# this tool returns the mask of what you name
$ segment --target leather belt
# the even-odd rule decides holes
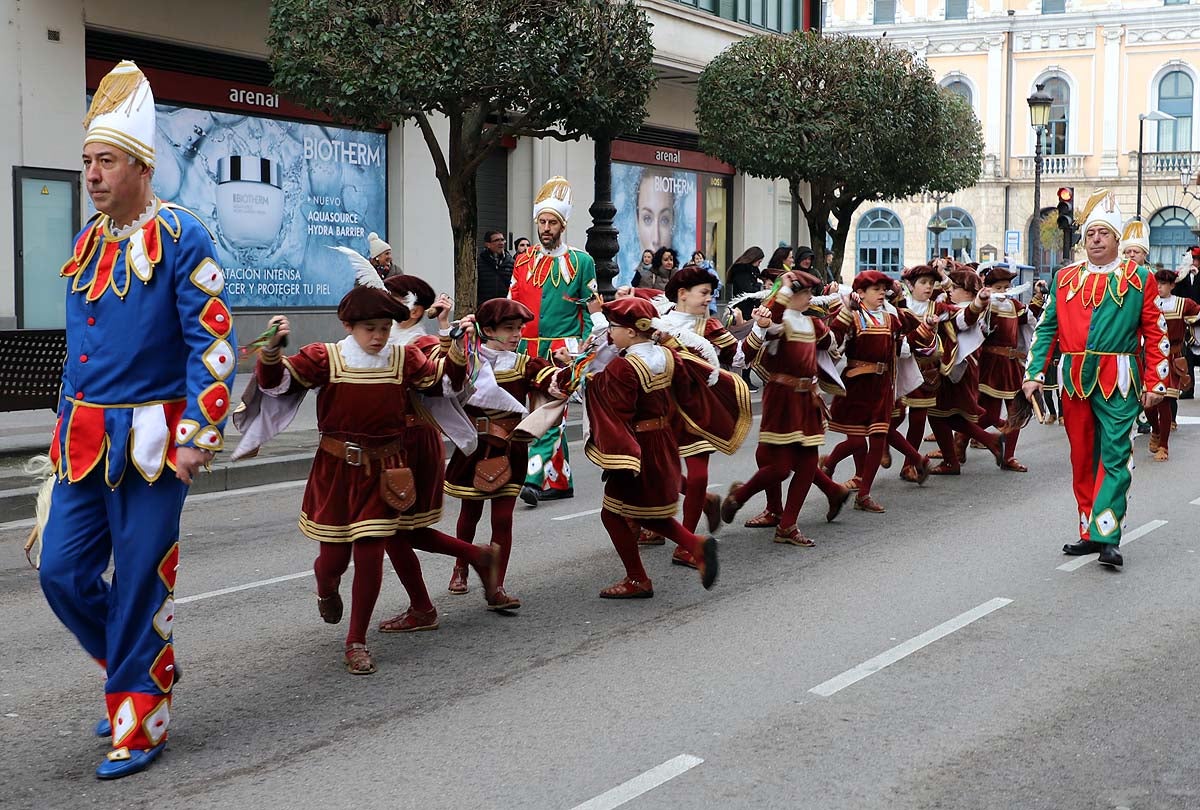
[[[1027,355],[1016,348],[990,346],[983,346],[982,350],[984,353],[1001,356],[1011,359],[1022,359]]]
[[[405,416],[405,428],[424,427],[430,427],[432,426],[430,422],[418,414],[412,413],[407,413]]]
[[[404,447],[403,439],[396,439],[380,446],[365,447],[356,443],[344,441],[324,434],[319,441],[319,449],[343,461],[350,466],[365,467],[369,473],[371,461],[377,461],[401,454]]]
[[[492,436],[502,440],[508,440],[512,432],[521,421],[519,417],[492,417],[483,416],[472,419],[478,434]]]
[[[670,421],[666,415],[652,418],[640,420],[634,423],[634,431],[637,433],[643,433],[666,429],[670,426]]]
[[[799,377],[783,373],[772,373],[768,378],[768,382],[775,383],[791,387],[794,392],[810,392],[813,390],[814,378]]]
[[[847,370],[844,377],[849,378],[866,374],[872,374],[881,375],[887,372],[889,369],[888,363],[863,361],[851,359],[847,361]]]

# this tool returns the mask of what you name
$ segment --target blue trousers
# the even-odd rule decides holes
[[[40,581],[49,606],[91,657],[107,669],[106,701],[113,732],[113,746],[144,750],[166,739],[174,670],[172,635],[180,515],[188,488],[168,470],[152,485],[131,470],[116,489],[107,487],[101,467],[78,483],[59,482],[55,485],[48,522],[43,533]],[[111,585],[102,578],[111,558],[114,568]]]

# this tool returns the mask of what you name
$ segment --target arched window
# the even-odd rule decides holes
[[[930,257],[949,256],[963,262],[977,260],[976,249],[976,227],[973,219],[965,210],[955,207],[949,207],[941,210],[930,219],[930,225],[936,219],[940,218],[946,226],[946,230],[937,236],[931,232],[927,232],[927,253]]]
[[[1163,76],[1158,85],[1158,110],[1176,117],[1175,120],[1158,121],[1158,132],[1157,151],[1192,151],[1192,121],[1194,84],[1192,78],[1183,70],[1175,70]]]
[[[1197,220],[1189,210],[1176,206],[1168,206],[1157,211],[1149,220],[1150,230],[1149,236],[1150,246],[1149,262],[1153,265],[1160,263],[1167,269],[1176,269],[1184,262],[1183,253],[1189,247],[1195,244],[1196,239],[1191,230],[1196,224]]]
[[[1053,98],[1048,128],[1046,132],[1045,155],[1067,155],[1069,146],[1068,130],[1070,107],[1070,87],[1064,79],[1057,77],[1051,77],[1045,80],[1043,90]]]
[[[966,82],[961,79],[953,79],[942,86],[947,90],[961,97],[966,101],[968,105],[973,106],[973,95],[970,87]]]
[[[878,208],[867,212],[859,221],[856,236],[857,257],[856,272],[873,269],[897,276],[902,268],[903,230],[899,218],[890,210]]]

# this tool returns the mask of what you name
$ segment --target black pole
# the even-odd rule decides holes
[[[1030,241],[1031,257],[1030,263],[1034,268],[1034,279],[1040,278],[1040,230],[1041,224],[1040,187],[1042,172],[1042,156],[1041,152],[1042,128],[1037,126],[1035,145],[1035,175],[1034,198],[1034,215],[1032,233]]]
[[[587,231],[586,250],[595,262],[598,290],[606,300],[611,300],[615,293],[613,281],[618,271],[614,258],[619,251],[618,231],[614,226],[616,208],[612,201],[611,156],[611,137],[597,137],[594,147],[594,201],[589,210],[593,224]]]

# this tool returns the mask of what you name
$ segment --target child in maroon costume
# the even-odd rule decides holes
[[[855,277],[852,288],[861,300],[861,307],[856,308],[853,299],[842,306],[831,320],[830,327],[837,339],[845,341],[846,368],[843,375],[847,394],[835,399],[831,409],[829,427],[847,437],[830,455],[825,465],[825,472],[831,475],[837,462],[866,445],[866,453],[854,507],[863,511],[881,513],[886,510],[869,495],[888,442],[895,396],[894,376],[899,340],[907,335],[911,345],[926,348],[934,343],[934,332],[928,325],[908,311],[897,311],[885,308],[886,291],[892,287],[891,278],[877,271],[867,270]]]
[[[517,408],[525,405],[535,393],[562,399],[566,394],[557,388],[569,378],[569,370],[559,369],[548,360],[517,352],[523,327],[534,319],[533,313],[521,302],[497,297],[483,303],[475,315],[466,317],[465,322],[473,320],[484,342],[476,362],[488,364],[500,389],[508,395],[512,410],[466,404],[465,411],[475,421],[479,436],[478,449],[469,456],[456,448],[446,470],[445,493],[462,500],[456,533],[467,542],[473,542],[485,503],[491,502],[491,542],[497,551],[495,591],[488,599],[488,609],[500,611],[516,610],[522,603],[518,598],[508,595],[502,586],[512,548],[513,513],[527,467],[528,443],[509,438],[524,414]],[[512,480],[490,493],[475,487],[476,465],[481,461],[507,454]],[[448,589],[453,594],[467,593],[467,558],[462,557],[455,567]]]
[[[414,546],[428,545],[429,534],[440,535],[439,540],[453,539],[431,528],[442,518],[445,453],[441,433],[421,404],[421,397],[410,393],[411,413],[406,416],[406,429],[403,435],[405,458],[428,459],[429,474],[419,475],[414,481],[418,503],[429,508],[414,509],[402,516],[402,529],[387,542],[386,551],[410,600],[410,607],[402,613],[379,622],[378,630],[383,633],[397,633],[436,630],[439,626],[437,612],[429,597]],[[387,290],[409,309],[409,317],[405,321],[393,323],[388,344],[398,344],[421,352],[435,360],[449,349],[450,314],[454,303],[447,295],[438,296],[427,282],[411,274],[388,277],[384,283]],[[432,312],[431,317],[437,317],[441,338],[427,333],[423,325],[427,312]]]
[[[715,282],[711,273],[697,265],[687,265],[672,275],[665,287],[664,294],[674,307],[660,318],[671,334],[681,341],[679,349],[712,364],[731,365],[737,352],[738,342],[717,319],[708,315]],[[688,531],[695,532],[702,514],[707,518],[708,532],[714,532],[720,522],[720,496],[707,492],[709,477],[709,459],[716,449],[710,442],[694,433],[682,422],[676,425],[680,453],[686,468],[681,483],[684,498],[682,524]],[[698,565],[683,546],[677,546],[672,556],[672,563],[694,568]],[[695,347],[696,340],[682,341],[693,334],[711,345],[712,351]],[[745,392],[746,419],[751,417],[748,387]]]
[[[936,404],[937,391],[941,384],[941,340],[935,342],[932,352],[912,351],[912,355],[922,378],[922,383],[918,388],[901,397],[901,403],[907,410],[908,426],[905,439],[914,448],[920,447],[927,422],[927,410]],[[943,273],[937,268],[929,265],[918,265],[904,270],[902,277],[909,287],[910,292],[902,306],[935,328],[947,305],[938,304],[932,299]],[[901,470],[901,479],[919,483],[928,472],[928,456],[923,458],[923,470],[907,463]]]
[[[791,474],[792,479],[774,538],[775,542],[810,547],[815,543],[799,531],[795,522],[818,469],[818,451],[824,440],[825,419],[818,393],[818,352],[828,351],[831,341],[830,330],[822,320],[805,315],[815,290],[821,287],[820,280],[804,271],[791,271],[772,306],[760,306],[754,310],[755,325],[745,340],[745,352],[754,356],[754,367],[765,381],[758,453],[759,469],[747,483],[734,482],[722,504],[721,515],[723,522],[732,522],[738,510],[753,495],[772,486],[778,487]],[[840,498],[842,504],[850,496],[850,490],[842,488]]]
[[[929,473],[933,475],[959,475],[967,436],[987,446],[999,465],[1003,461],[1002,438],[983,429],[978,423],[983,410],[978,403],[979,369],[975,350],[968,354],[962,341],[962,333],[973,328],[990,300],[990,290],[983,287],[981,277],[970,268],[959,266],[949,272],[949,303],[939,302],[938,336],[941,346],[943,380],[937,388],[936,403],[928,409],[929,422],[938,442],[939,452],[930,455],[944,460]],[[961,443],[954,438],[956,432],[963,436]]]
[[[345,665],[351,674],[369,674],[377,670],[365,643],[365,634],[381,587],[384,546],[413,515],[430,507],[419,502],[401,514],[384,500],[380,490],[383,470],[414,464],[414,477],[431,474],[422,458],[403,458],[410,390],[440,391],[443,373],[460,386],[464,378],[464,357],[452,347],[446,361],[431,361],[425,354],[387,343],[392,321],[408,319],[408,310],[383,290],[357,286],[342,299],[337,312],[349,335],[337,344],[310,343],[293,356],[281,358],[278,346],[290,329],[286,318],[275,315],[270,321],[279,327],[268,348],[261,353],[255,375],[265,395],[280,395],[298,387],[318,388],[317,416],[321,439],[305,491],[299,523],[302,533],[321,544],[315,564],[319,613],[327,623],[339,623],[344,608],[337,587],[353,556],[355,565],[350,622],[346,640]],[[489,577],[494,555],[490,549],[480,549],[450,538],[431,536],[423,550],[452,554],[469,553],[473,564]]]
[[[991,265],[982,271],[982,282],[992,293],[987,311],[983,316],[984,343],[979,355],[979,403],[985,412],[979,427],[1000,427],[1005,423],[1000,414],[1002,406],[1007,407],[1014,397],[1021,396],[1021,387],[1025,372],[1024,365],[1029,346],[1021,346],[1021,330],[1023,325],[1036,326],[1036,318],[1041,314],[1043,301],[1039,290],[1027,308],[1021,301],[1003,296],[1017,274],[1004,267]],[[1015,458],[1014,454],[1021,430],[1014,429],[1004,435],[1003,440],[1005,455],[1001,469],[1017,472],[1026,472],[1028,468]]]
[[[1172,409],[1182,391],[1190,387],[1190,364],[1184,348],[1186,331],[1200,320],[1200,303],[1173,295],[1173,290],[1177,280],[1176,272],[1165,269],[1155,272],[1159,293],[1156,302],[1166,324],[1166,334],[1170,345],[1169,358],[1169,378],[1166,383],[1167,389],[1162,402],[1155,408],[1145,411],[1152,430],[1149,445],[1149,450],[1154,461],[1167,461],[1169,457],[1169,439],[1174,419]]]
[[[586,390],[590,435],[585,450],[589,459],[607,471],[601,519],[627,571],[624,579],[600,593],[601,598],[652,598],[653,586],[641,563],[636,530],[629,521],[661,534],[685,548],[697,561],[703,587],[711,588],[717,578],[717,541],[713,536],[701,537],[683,527],[675,518],[680,490],[679,446],[672,426],[676,417],[727,454],[734,451],[747,432],[749,423],[736,421],[719,403],[714,402],[706,381],[713,369],[654,342],[656,309],[643,298],[626,297],[604,304],[604,313],[610,323],[609,338],[621,354],[611,359],[603,369],[587,376]]]

